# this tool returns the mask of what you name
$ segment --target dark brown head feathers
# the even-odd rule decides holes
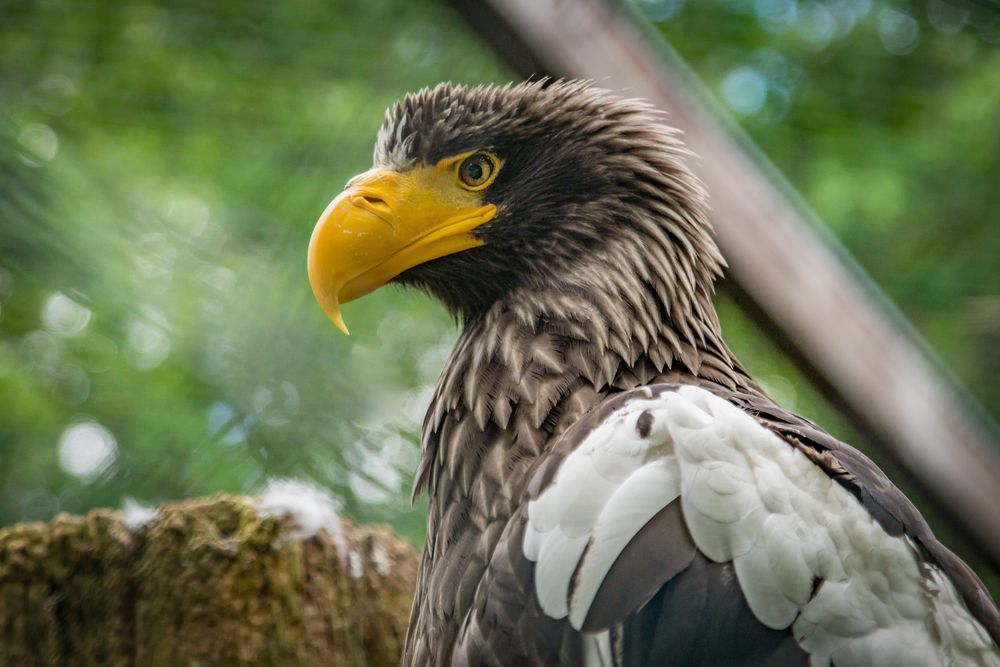
[[[705,216],[705,191],[683,162],[689,154],[663,116],[644,101],[622,99],[582,81],[545,81],[502,86],[463,87],[444,84],[408,95],[388,111],[375,148],[375,165],[400,169],[434,163],[444,157],[479,148],[492,150],[505,160],[497,181],[483,193],[484,199],[497,204],[500,214],[475,232],[485,241],[485,246],[430,262],[403,273],[398,282],[416,285],[436,295],[457,317],[473,320],[518,289],[600,293],[649,314],[692,312],[701,322],[677,322],[682,334],[701,338],[713,326],[714,316],[709,302],[713,281],[724,267]]]

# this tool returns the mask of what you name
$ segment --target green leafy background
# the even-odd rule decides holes
[[[423,537],[423,508],[408,501],[422,411],[456,332],[442,308],[422,295],[389,288],[344,308],[352,336],[339,335],[313,302],[305,275],[304,252],[315,218],[351,175],[366,168],[384,108],[405,92],[444,80],[468,83],[509,81],[514,77],[443,4],[426,0],[249,3],[174,1],[1,0],[0,5],[0,525],[137,500],[145,504],[217,492],[254,493],[271,477],[303,477],[331,490],[344,512],[362,522],[383,521],[418,543]],[[1000,180],[1000,14],[985,3],[848,0],[636,0],[636,9],[651,20],[717,98],[952,370],[993,416],[1000,414]],[[863,446],[850,427],[724,297],[719,303],[729,341],[779,401]],[[946,538],[952,533],[932,503],[914,492],[916,501]]]

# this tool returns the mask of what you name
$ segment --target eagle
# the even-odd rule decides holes
[[[402,662],[406,665],[837,665],[1000,665],[1000,615],[987,589],[969,567],[937,540],[919,512],[867,457],[772,401],[725,344],[711,296],[725,265],[709,228],[706,190],[685,164],[690,154],[657,109],[577,80],[544,81],[470,87],[445,83],[407,95],[388,110],[376,138],[373,168],[353,178],[320,216],[310,239],[307,262],[311,289],[330,319],[347,333],[339,306],[389,283],[416,287],[441,301],[462,328],[426,412],[413,494],[429,495],[427,532]]]

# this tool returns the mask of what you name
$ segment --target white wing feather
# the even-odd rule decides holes
[[[1000,658],[983,626],[969,613],[950,581],[936,568],[923,562],[907,538],[888,535],[855,498],[799,452],[734,405],[701,388],[688,386],[654,396],[648,392],[629,401],[602,423],[564,460],[552,483],[531,504],[523,554],[535,563],[535,587],[542,610],[554,618],[568,617],[573,628],[581,628],[603,580],[627,544],[656,513],[679,496],[687,526],[698,549],[715,562],[733,561],[739,584],[754,615],[771,628],[790,628],[815,665],[977,665],[1000,665]],[[637,422],[645,412],[644,427],[640,429]]]

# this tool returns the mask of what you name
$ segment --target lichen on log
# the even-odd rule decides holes
[[[23,523],[0,530],[0,666],[176,667],[338,665],[363,667],[397,664],[404,638],[417,565],[414,548],[382,527],[355,527],[343,519],[337,535],[322,530],[307,539],[296,538],[292,518],[263,516],[247,498],[222,497],[165,504],[154,520],[132,532],[123,522],[121,512],[100,509],[80,518],[63,514],[48,523]]]

